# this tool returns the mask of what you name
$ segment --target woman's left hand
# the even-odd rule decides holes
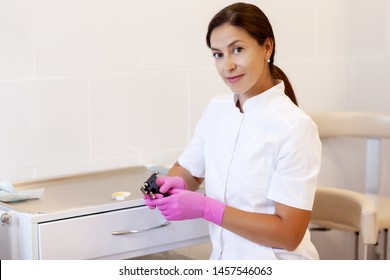
[[[162,197],[160,196],[155,199],[145,201],[145,205],[149,206],[149,208],[153,207],[157,207],[165,217],[169,221],[190,219],[201,218],[203,217],[204,207],[206,201],[206,197],[202,194],[195,192],[186,190],[178,189],[171,189],[170,195],[166,197]]]
[[[168,221],[173,221],[190,219],[203,218],[218,225],[222,225],[222,220],[226,205],[224,203],[208,197],[200,193],[181,189],[172,189],[171,194],[167,197],[159,197],[155,199],[146,201],[145,204],[150,207],[157,207]]]

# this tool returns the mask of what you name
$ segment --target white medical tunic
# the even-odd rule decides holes
[[[309,116],[291,102],[284,92],[284,84],[281,80],[276,86],[247,100],[244,104],[242,114],[236,106],[237,96],[215,97],[209,104],[198,124],[193,138],[178,160],[179,164],[188,170],[195,177],[205,178],[206,195],[233,207],[250,212],[274,214],[275,202],[301,209],[312,210],[321,158],[321,144],[316,126]],[[318,254],[310,239],[310,234],[308,229],[301,243],[294,251],[290,251],[263,246],[255,243],[210,222],[210,236],[213,248],[210,259],[318,259]]]

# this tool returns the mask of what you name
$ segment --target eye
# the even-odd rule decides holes
[[[219,59],[223,56],[222,53],[218,52],[216,52],[212,54],[215,59]]]
[[[235,54],[239,54],[238,53],[242,52],[243,48],[241,47],[236,47],[233,49],[233,53]]]

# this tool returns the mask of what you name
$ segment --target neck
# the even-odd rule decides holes
[[[259,95],[268,90],[277,84],[277,80],[273,80],[271,77],[262,83],[256,84],[249,90],[247,92],[240,94],[238,94],[238,99],[236,105],[240,110],[240,112],[243,112],[243,106],[246,101],[252,97]]]

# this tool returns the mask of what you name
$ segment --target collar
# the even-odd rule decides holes
[[[281,80],[277,80],[277,84],[265,91],[252,97],[247,100],[246,101],[243,106],[243,112],[245,113],[257,108],[262,105],[264,106],[266,104],[275,97],[279,95],[281,93],[286,94],[284,93],[285,87],[284,82]],[[234,94],[233,97],[234,106],[238,109],[236,105],[238,101],[238,94]]]

